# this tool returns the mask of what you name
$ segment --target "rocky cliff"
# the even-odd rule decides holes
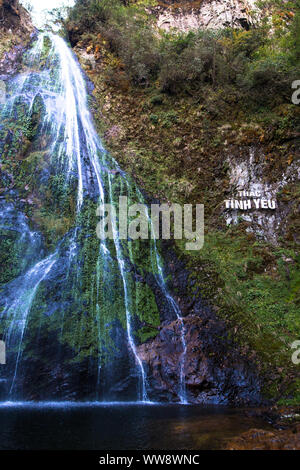
[[[152,10],[157,18],[157,25],[164,30],[168,31],[174,28],[181,31],[188,31],[195,30],[202,27],[207,28],[213,28],[236,27],[249,29],[253,23],[255,14],[257,11],[254,0],[204,0],[192,1],[187,0],[182,2],[168,1],[161,1],[158,6]]]
[[[297,245],[299,233],[299,186],[297,180],[299,153],[299,108],[291,100],[291,82],[299,76],[296,11],[279,11],[269,29],[263,24],[252,27],[251,3],[242,1],[140,2],[136,5],[80,0],[71,12],[67,27],[72,46],[89,78],[88,84],[94,95],[92,105],[98,129],[111,153],[147,196],[147,200],[205,205],[206,234],[204,248],[197,253],[187,253],[181,241],[164,244],[165,269],[170,278],[169,287],[181,310],[187,343],[186,357],[183,369],[178,366],[183,346],[179,339],[182,326],[169,312],[161,292],[148,293],[154,282],[146,268],[140,271],[133,265],[134,285],[141,285],[141,304],[136,303],[136,320],[141,334],[135,339],[149,379],[153,399],[178,401],[176,385],[184,373],[189,400],[198,403],[252,403],[260,400],[260,388],[265,398],[299,400],[298,370],[291,360],[291,344],[299,335],[299,253]],[[43,234],[48,250],[72,227],[73,200],[56,208],[55,204],[64,191],[55,173],[50,191],[45,191],[44,178],[49,178],[45,136],[38,133],[38,120],[42,111],[38,104],[28,123],[19,109],[18,126],[20,138],[13,141],[14,132],[8,131],[10,146],[6,145],[5,192],[17,187],[27,208],[29,220]],[[43,385],[34,393],[31,379],[24,384],[24,397],[39,400],[47,389],[53,397],[83,398],[89,396],[91,386],[98,378],[88,371],[87,362],[95,363],[95,351],[89,352],[89,346],[98,344],[87,335],[85,353],[78,363],[65,367],[65,360],[71,360],[73,350],[69,346],[61,349],[61,368],[53,370],[53,360],[36,365],[29,350],[28,378],[34,368],[40,371],[35,380]],[[3,79],[16,72],[25,47],[34,31],[26,12],[17,2],[1,1],[0,73]],[[73,286],[63,283],[63,265],[57,270],[58,280],[50,279],[43,297],[37,299],[31,325],[36,338],[29,342],[29,348],[39,350],[40,341],[53,359],[57,344],[51,335],[40,336],[41,304],[49,303],[47,314],[42,316],[44,323],[51,316],[53,300],[60,291],[71,291]],[[259,192],[267,203],[267,207],[226,206],[225,201],[247,202],[250,196],[237,197],[237,191]],[[94,247],[86,249],[84,282],[89,296],[90,278],[94,278]],[[95,335],[93,307],[78,290],[78,297],[84,304],[87,329]],[[94,209],[92,205],[93,218],[82,217],[87,225],[83,238],[94,242]],[[123,398],[132,377],[122,378],[128,372],[126,367],[115,393]],[[71,326],[67,339],[71,345],[76,332],[73,325],[74,311],[66,298]],[[5,260],[5,283],[11,276],[11,260],[9,252]],[[147,266],[147,252],[137,249],[142,260]],[[82,390],[78,374],[84,376],[86,390]],[[126,342],[120,342],[120,357],[126,350]],[[49,45],[46,39],[42,49],[47,58]],[[119,339],[122,328],[118,324],[114,329]],[[275,199],[276,207],[269,207],[267,201]],[[277,36],[274,31],[285,38],[276,44]],[[78,305],[78,318],[82,318],[82,307]],[[170,31],[170,35],[161,34],[161,29]],[[110,319],[115,313],[110,309],[107,314]]]
[[[191,403],[206,404],[230,404],[241,405],[259,403],[261,399],[259,381],[251,359],[244,353],[244,357],[237,353],[235,345],[228,341],[225,325],[216,319],[212,312],[207,312],[202,308],[197,315],[188,315],[184,320],[186,344],[187,349],[183,369],[185,379],[187,400]],[[180,341],[180,322],[178,321],[166,322],[160,327],[159,333],[153,341],[149,341],[139,347],[139,355],[148,368],[148,379],[152,392],[152,397],[159,401],[172,401],[176,400],[178,382],[180,378],[182,347]]]
[[[268,14],[263,23],[259,21],[262,10],[257,11],[253,1],[204,0],[179,2],[168,1],[142,2],[147,8],[150,24],[122,19],[122,15],[100,11],[92,17],[85,13],[79,0],[68,22],[69,36],[83,67],[94,84],[95,116],[107,147],[150,197],[168,202],[205,203],[206,231],[204,248],[198,253],[187,253],[180,242],[165,249],[165,256],[178,302],[184,315],[189,346],[185,368],[189,396],[195,401],[226,400],[226,379],[233,389],[238,386],[241,397],[244,379],[250,391],[254,362],[264,379],[263,393],[266,397],[299,400],[297,368],[291,361],[291,341],[298,339],[299,277],[298,249],[299,219],[297,215],[299,206],[299,108],[291,100],[291,83],[298,77],[299,65],[297,53],[297,9],[273,2],[273,16]],[[178,323],[164,320],[157,337],[141,345],[139,351],[147,365],[152,386],[158,396],[172,394],[174,380],[178,379]],[[286,37],[292,46],[287,50],[278,46],[276,33]],[[244,369],[241,352],[249,359],[250,369]],[[223,331],[220,342],[214,337],[214,331]],[[265,201],[256,209],[253,202],[255,198]],[[158,29],[168,31],[171,36],[160,36]],[[231,354],[232,363],[225,352],[222,359],[222,346]],[[283,66],[282,58],[290,55],[290,62]],[[211,307],[208,315],[201,298]],[[210,349],[210,337],[215,349],[215,357]],[[217,387],[218,380],[223,384],[221,394]],[[243,189],[252,195],[238,195]],[[225,367],[226,371],[223,382],[221,377]],[[235,363],[239,372],[234,376]],[[153,24],[156,32],[152,35]]]
[[[18,0],[0,0],[0,76],[2,79],[16,72],[18,68],[18,63],[22,57],[24,50],[29,41],[34,30],[30,15],[24,7],[20,4]]]

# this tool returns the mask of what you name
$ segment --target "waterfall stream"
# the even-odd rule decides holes
[[[161,322],[153,291],[160,292],[164,307],[181,326],[181,348],[178,375],[178,402],[187,403],[184,372],[186,348],[184,324],[179,307],[166,284],[162,259],[156,241],[120,240],[117,225],[113,225],[113,240],[98,240],[96,234],[96,207],[104,202],[116,205],[121,194],[127,196],[129,202],[145,203],[145,199],[132,180],[122,172],[117,163],[103,147],[89,110],[85,79],[79,65],[70,48],[60,36],[49,33],[39,35],[32,49],[24,56],[23,72],[7,84],[7,100],[0,110],[0,150],[3,173],[9,182],[4,184],[6,191],[1,197],[1,234],[9,231],[19,235],[14,237],[11,242],[16,268],[3,279],[0,292],[0,332],[5,340],[8,353],[7,368],[0,370],[0,378],[6,381],[7,398],[20,399],[28,396],[34,399],[67,399],[75,396],[74,390],[78,391],[78,377],[87,382],[94,376],[94,391],[88,384],[85,398],[108,400],[123,400],[150,401],[151,397],[147,376],[149,372],[139,356],[137,345],[153,335]]]

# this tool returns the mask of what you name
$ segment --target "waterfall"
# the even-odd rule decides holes
[[[27,320],[35,294],[40,284],[50,271],[56,260],[55,258],[55,254],[48,257],[37,264],[27,272],[18,281],[19,289],[17,286],[13,299],[7,304],[7,308],[4,309],[3,314],[10,320],[10,324],[4,339],[9,347],[17,347],[17,354],[13,377],[10,393],[12,393],[14,388],[15,382],[22,353],[22,342],[27,324]]]
[[[76,384],[72,378],[76,367],[92,376],[95,369],[95,397],[105,400],[116,399],[150,401],[146,367],[137,353],[137,345],[149,323],[154,332],[159,321],[159,314],[155,309],[154,295],[147,283],[139,279],[143,270],[153,278],[163,297],[166,306],[180,322],[182,347],[178,388],[178,398],[181,403],[187,403],[184,372],[186,348],[184,324],[179,307],[169,292],[165,280],[162,260],[156,242],[152,240],[144,247],[138,242],[120,240],[116,223],[113,224],[113,240],[100,241],[96,236],[96,209],[99,204],[106,202],[116,205],[120,195],[127,195],[130,201],[144,202],[144,198],[132,180],[122,172],[117,163],[105,150],[98,135],[89,110],[85,79],[78,63],[69,47],[61,37],[50,33],[42,33],[24,59],[23,71],[8,84],[7,101],[0,111],[0,155],[9,167],[28,178],[28,187],[34,201],[25,195],[20,204],[17,184],[7,188],[8,200],[1,202],[12,230],[22,232],[13,247],[26,245],[18,272],[12,279],[4,280],[0,296],[1,333],[7,343],[9,369],[4,377],[8,384],[8,395],[13,398],[27,396],[50,398],[46,389],[53,387],[52,395],[64,399],[73,393]],[[29,393],[28,376],[34,369],[43,371],[38,390]],[[13,163],[10,147],[18,156],[18,167]],[[34,224],[24,215],[24,211],[33,216]],[[56,376],[54,382],[49,379],[54,369]],[[0,229],[8,230],[4,222]]]

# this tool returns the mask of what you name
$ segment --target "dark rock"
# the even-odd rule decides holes
[[[4,44],[5,48],[4,54],[0,55],[0,79],[5,80],[10,76],[16,73],[19,68],[25,48],[36,35],[36,30],[32,24],[30,15],[24,7],[20,4],[18,0],[0,0],[0,19],[1,25],[0,38],[0,42]],[[14,46],[12,48],[10,43],[13,42]]]
[[[240,405],[258,403],[260,399],[259,395],[260,385],[253,366],[235,350],[226,338],[222,341],[218,339],[220,327],[217,322],[207,322],[196,315],[188,315],[184,320],[185,340],[187,349],[185,355],[181,335],[181,320],[176,320],[165,325],[155,339],[140,346],[138,350],[141,358],[147,366],[152,399],[163,399],[168,400],[172,397],[179,401],[180,389],[180,378],[182,361],[188,401],[193,403],[230,404]],[[212,336],[212,340],[208,342],[207,329]]]

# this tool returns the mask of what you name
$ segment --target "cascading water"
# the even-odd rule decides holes
[[[17,376],[18,368],[22,353],[22,344],[27,323],[27,320],[35,294],[40,284],[50,271],[55,262],[55,253],[47,258],[37,263],[18,280],[14,294],[12,299],[8,298],[3,313],[10,324],[4,337],[4,339],[9,347],[13,348],[17,346],[17,354],[13,378],[11,386],[10,393],[13,392],[15,381]]]
[[[0,151],[8,182],[4,182],[5,199],[1,200],[2,221],[1,230],[19,233],[11,242],[14,255],[20,247],[24,247],[14,274],[3,277],[0,295],[1,317],[0,333],[7,343],[8,365],[4,372],[0,368],[1,380],[6,382],[6,395],[14,399],[66,399],[133,400],[148,401],[153,396],[147,382],[147,371],[137,352],[137,344],[156,334],[160,319],[151,284],[155,284],[164,300],[165,307],[181,325],[181,358],[179,366],[178,400],[183,403],[187,402],[184,371],[186,347],[183,321],[178,305],[169,293],[165,282],[161,258],[155,241],[120,240],[116,223],[113,224],[113,240],[100,241],[96,236],[96,209],[99,204],[106,202],[116,205],[121,195],[126,195],[129,202],[145,202],[142,194],[106,152],[98,136],[89,111],[85,82],[80,67],[66,43],[61,37],[49,33],[40,35],[32,49],[24,59],[24,72],[8,83],[7,100],[1,110]]]

